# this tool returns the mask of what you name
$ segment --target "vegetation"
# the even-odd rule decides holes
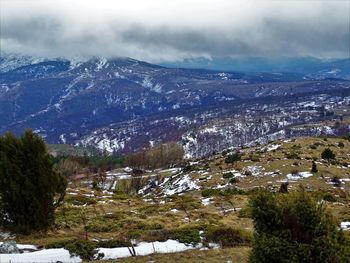
[[[330,148],[326,148],[321,154],[322,159],[328,160],[335,159],[335,154],[333,152]]]
[[[45,144],[41,138],[29,130],[26,130],[20,138],[15,137],[12,133],[7,133],[0,138],[0,196],[1,200],[0,207],[0,219],[2,225],[16,232],[28,233],[32,231],[47,230],[54,222],[54,210],[63,200],[67,183],[66,179],[53,169],[53,163],[50,156],[47,152]]]
[[[261,191],[252,197],[250,204],[254,221],[255,235],[250,261],[251,262],[348,262],[349,248],[347,245],[344,235],[325,208],[314,200],[303,190],[295,193],[286,195],[273,194],[266,191]]]
[[[215,227],[213,228],[208,230],[206,234],[206,241],[208,242],[212,242],[220,244],[222,248],[231,247],[249,245],[252,239],[252,235],[249,232],[241,230],[230,228],[232,227]]]
[[[350,142],[343,140],[344,148],[338,147],[339,138],[328,138],[326,142],[319,138],[296,138],[298,139],[276,142],[282,146],[275,150],[269,151],[265,145],[241,149],[242,159],[236,162],[234,173],[231,163],[225,163],[225,158],[233,151],[228,151],[224,157],[220,152],[208,158],[197,159],[190,162],[176,161],[175,169],[168,169],[173,163],[166,164],[164,168],[152,170],[145,167],[130,169],[123,168],[128,163],[99,167],[94,171],[84,159],[89,160],[89,156],[73,156],[69,159],[79,162],[79,169],[73,172],[63,204],[56,209],[54,227],[44,234],[18,235],[15,240],[20,243],[41,245],[47,247],[57,242],[56,247],[65,247],[70,249],[71,253],[80,254],[87,260],[92,253],[97,257],[95,247],[129,247],[132,239],[138,242],[162,242],[172,238],[186,244],[196,245],[200,242],[205,246],[211,247],[214,243],[221,248],[204,251],[197,249],[174,254],[154,254],[143,257],[138,256],[117,260],[121,262],[142,262],[146,261],[167,262],[221,262],[225,261],[247,262],[252,247],[255,247],[253,210],[249,203],[250,198],[259,194],[262,188],[268,190],[276,202],[276,218],[289,216],[293,222],[297,222],[296,229],[300,225],[298,220],[294,220],[294,209],[291,203],[298,203],[289,199],[296,195],[299,185],[303,185],[314,199],[315,205],[326,206],[335,218],[336,224],[323,230],[322,225],[312,233],[327,233],[318,239],[325,246],[324,240],[333,242],[327,231],[337,236],[343,235],[337,232],[341,222],[350,221],[349,182],[346,178],[350,178],[345,167],[349,164]],[[293,236],[285,233],[295,233],[282,230],[283,236],[277,239],[269,235],[264,242],[271,254],[285,255],[282,262],[299,262],[288,253],[294,250],[300,254],[299,248],[310,252],[308,244],[289,242]],[[319,161],[322,151],[327,147],[331,148],[338,159],[327,162]],[[346,254],[346,240],[350,233],[346,229],[343,236],[345,241],[339,245],[340,254]],[[312,161],[316,162],[318,172],[312,176],[308,172],[312,167]],[[297,152],[297,159],[285,159],[285,153]],[[296,173],[302,175],[294,180],[286,180],[287,174]],[[278,240],[277,244],[285,244],[286,254],[281,246],[274,247],[274,240]],[[286,219],[287,223],[279,223],[284,227],[295,226]],[[146,195],[137,193],[140,185]],[[259,162],[249,157],[258,154]],[[113,169],[110,176],[105,172],[107,168]],[[271,262],[281,262],[282,255]],[[133,182],[134,177],[141,178],[141,182]],[[310,145],[317,145],[316,149],[312,149]],[[302,208],[308,216],[309,210]],[[334,225],[337,231],[331,232]],[[302,177],[305,173],[310,177]],[[100,156],[101,160],[108,157]],[[68,243],[74,244],[69,248]]]
[[[182,147],[178,144],[174,142],[171,142],[166,144],[160,144],[153,147],[147,149],[141,152],[128,156],[126,161],[127,165],[128,165],[134,168],[145,168],[152,169],[169,166],[177,162],[182,160],[184,152]]]
[[[232,165],[241,160],[241,154],[237,152],[236,153],[232,153],[226,156],[225,161],[225,163],[229,164],[233,164]]]

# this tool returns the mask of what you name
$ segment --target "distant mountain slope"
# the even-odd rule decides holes
[[[276,59],[258,58],[223,58],[203,59],[205,58],[197,59],[187,59],[181,62],[162,63],[162,65],[170,67],[195,68],[201,68],[215,70],[246,72],[268,72],[272,73],[277,72],[286,72],[301,73],[316,78],[330,78],[328,77],[345,78],[350,79],[350,59],[343,59],[323,60],[315,58],[309,58],[280,58]]]
[[[320,79],[294,73],[243,73],[190,69],[167,68],[128,58],[103,59],[95,58],[85,62],[73,62],[62,59],[55,60],[8,57],[0,58],[0,133],[10,130],[19,133],[28,126],[43,136],[50,143],[67,143],[88,146],[92,146],[112,152],[131,152],[150,144],[150,142],[162,142],[172,140],[183,141],[185,147],[190,147],[188,154],[202,155],[224,147],[241,145],[276,131],[287,125],[298,124],[330,117],[324,113],[349,103],[349,81],[341,79]],[[222,131],[231,131],[229,136],[216,134],[212,139],[198,140],[198,145],[188,144],[188,133],[198,134],[203,127],[211,127],[219,122]],[[221,142],[226,137],[234,138],[225,143]],[[232,127],[239,124],[244,125],[238,130]],[[201,146],[210,141],[210,146]],[[304,109],[306,104],[313,107]],[[193,149],[202,147],[203,150]]]

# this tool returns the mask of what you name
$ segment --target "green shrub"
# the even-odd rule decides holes
[[[63,248],[67,249],[70,253],[72,255],[77,255],[81,257],[81,259],[86,260],[92,260],[95,253],[96,246],[97,248],[96,242],[88,240],[82,239],[66,239],[68,240],[64,240],[52,243],[45,246],[45,248],[49,249],[50,248]]]
[[[347,247],[343,232],[339,229],[338,225],[324,207],[303,190],[299,192],[287,194],[274,194],[267,191],[260,191],[253,196],[250,201],[250,206],[252,210],[252,216],[254,221],[255,235],[249,262],[255,263],[280,262],[349,262]]]
[[[145,230],[139,229],[132,229],[128,231],[127,235],[128,239],[139,239],[145,232]]]
[[[335,155],[331,149],[330,148],[326,148],[321,154],[321,158],[324,159],[328,160],[333,159],[335,159]]]
[[[291,148],[294,150],[298,150],[302,148],[300,144],[296,145],[295,143]]]
[[[169,231],[170,235],[171,238],[177,240],[182,243],[189,244],[196,244],[200,242],[200,239],[199,230],[195,228],[180,228],[173,230]]]
[[[157,214],[160,212],[161,206],[157,205],[146,205],[139,209],[140,212],[146,214],[146,215]]]
[[[285,154],[286,158],[289,159],[300,159],[300,157],[298,153],[293,151],[292,152],[286,153]]]
[[[140,222],[136,224],[134,228],[136,229],[149,230],[156,230],[163,229],[163,225],[158,223],[150,223],[144,222]]]
[[[61,207],[63,208],[58,211],[56,211],[56,216],[55,223],[56,227],[61,228],[67,228],[78,226],[81,224],[81,208],[77,207],[72,207],[66,208],[68,207]]]
[[[224,161],[225,163],[229,164],[233,164],[241,160],[242,155],[240,153],[236,152],[237,153],[233,153],[229,155],[227,155]]]
[[[82,240],[76,240],[73,242],[68,243],[65,245],[65,249],[66,249],[73,255],[77,255],[81,257],[81,259],[86,260],[92,260],[94,255],[95,255],[96,243],[92,241],[88,240],[84,240],[80,239]]]
[[[240,229],[235,229],[228,227],[213,227],[215,228],[208,229],[205,234],[205,238],[207,242],[212,242],[217,243],[221,245],[221,247],[231,247],[247,245],[251,242],[252,238],[252,234],[249,233]]]
[[[202,196],[205,198],[206,198],[219,195],[221,191],[218,189],[205,189],[201,191]]]
[[[117,230],[121,228],[122,227],[122,223],[119,221],[112,218],[110,218],[102,216],[98,216],[90,220],[86,226],[86,230],[90,232],[97,232],[95,233],[102,232],[107,232]]]
[[[66,239],[65,239],[53,242],[45,245],[46,250],[47,249],[56,248],[64,248],[67,244],[75,242],[77,239],[68,238]]]

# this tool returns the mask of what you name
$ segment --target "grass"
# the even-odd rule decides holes
[[[350,220],[350,183],[346,182],[339,188],[328,183],[333,177],[350,178],[350,170],[341,166],[345,163],[350,163],[350,142],[339,138],[305,138],[298,138],[293,140],[273,142],[282,146],[278,149],[268,152],[263,150],[264,146],[258,146],[244,149],[243,159],[234,165],[224,164],[224,158],[220,153],[209,160],[200,161],[194,166],[198,167],[189,173],[190,177],[200,186],[200,190],[188,192],[181,196],[163,197],[155,195],[144,197],[119,191],[112,193],[93,192],[88,188],[71,186],[65,199],[65,204],[56,210],[56,227],[45,234],[35,234],[28,236],[17,236],[17,242],[44,246],[54,242],[82,238],[87,234],[89,239],[104,240],[114,239],[127,241],[133,238],[143,241],[154,241],[166,238],[174,238],[186,242],[193,243],[198,242],[198,231],[215,227],[236,229],[249,235],[253,234],[253,224],[247,208],[251,189],[258,187],[267,187],[278,190],[282,181],[286,179],[286,175],[295,170],[302,172],[311,170],[312,159],[316,161],[318,172],[312,176],[295,182],[289,182],[288,191],[297,190],[301,185],[313,194],[319,201],[326,200],[325,205],[333,214],[337,222]],[[145,262],[149,261],[160,262],[247,262],[250,247],[240,247],[204,251],[194,250],[171,254],[158,254],[142,257],[127,258],[118,260],[118,262]],[[336,154],[336,164],[321,160],[321,152],[329,146]],[[233,170],[247,175],[240,178],[236,183],[229,183],[231,176],[222,176]],[[244,171],[253,166],[259,166],[260,173],[256,176],[250,175]],[[163,178],[171,175],[170,171],[153,171],[151,175],[158,174],[158,178]],[[217,190],[218,184],[236,188],[242,190]],[[288,159],[285,153],[298,152],[298,158]],[[210,198],[209,204],[202,204],[203,198]],[[278,170],[276,174],[270,174]]]

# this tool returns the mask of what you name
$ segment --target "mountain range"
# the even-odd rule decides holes
[[[85,61],[75,61],[64,59],[43,59],[24,56],[3,54],[0,59],[0,134],[9,130],[18,134],[25,128],[30,128],[42,136],[49,143],[65,143],[83,146],[92,146],[110,153],[130,153],[156,143],[171,141],[180,141],[184,147],[187,156],[201,156],[230,147],[240,147],[274,137],[298,136],[298,134],[339,133],[350,127],[335,130],[324,128],[298,130],[295,126],[337,118],[347,113],[350,102],[350,83],[348,61],[339,61],[335,70],[334,61],[321,69],[316,67],[313,72],[307,70],[295,73],[281,71],[249,72],[200,69],[170,68],[128,58],[95,58]]]

